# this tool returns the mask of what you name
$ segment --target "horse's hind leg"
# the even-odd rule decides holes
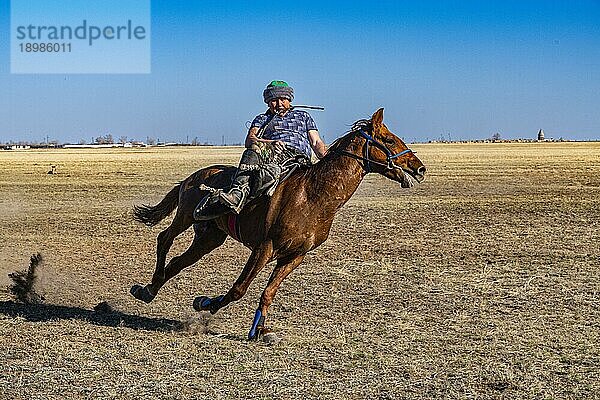
[[[249,340],[257,340],[265,331],[264,322],[269,308],[279,287],[285,278],[301,263],[305,256],[304,254],[304,255],[287,257],[277,260],[277,264],[270,277],[267,285],[262,294],[258,308],[256,311],[252,326],[248,336]]]
[[[273,253],[272,242],[266,242],[255,247],[242,272],[234,284],[226,294],[212,298],[204,296],[196,297],[193,304],[194,308],[198,311],[208,310],[213,314],[230,303],[238,300],[242,298],[246,292],[251,282],[270,260]]]
[[[195,235],[193,241],[186,251],[180,255],[172,258],[162,271],[155,271],[151,284],[147,286],[150,292],[156,294],[167,281],[178,274],[182,270],[198,261],[202,257],[223,244],[228,235],[218,229],[214,222],[210,221],[205,223],[199,223],[194,225]]]
[[[171,247],[175,238],[190,227],[194,222],[192,218],[185,215],[180,207],[169,227],[158,234],[157,241],[157,257],[154,275],[164,272],[167,254]],[[158,292],[153,292],[149,286],[134,285],[131,289],[130,292],[134,297],[147,303],[151,302]]]
[[[196,262],[203,256],[223,244],[227,235],[220,231],[213,222],[208,222],[200,224],[196,224],[194,227],[195,234],[193,242],[185,252],[179,256],[173,257],[167,266],[165,266],[166,258],[168,252],[176,237],[192,225],[192,220],[187,218],[180,222],[176,216],[171,226],[158,235],[156,267],[152,276],[152,282],[147,286],[134,285],[129,292],[137,299],[149,303],[154,299],[163,285],[170,279],[176,275],[184,268]],[[176,225],[175,221],[179,221]]]

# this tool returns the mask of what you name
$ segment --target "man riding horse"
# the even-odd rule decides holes
[[[254,279],[271,261],[275,264],[260,298],[248,336],[249,340],[256,340],[266,333],[265,320],[278,289],[287,276],[301,264],[306,254],[320,246],[328,237],[337,211],[351,198],[367,174],[376,173],[388,178],[407,188],[424,180],[426,168],[411,149],[383,123],[383,108],[379,108],[370,118],[356,121],[349,132],[337,139],[319,162],[300,172],[292,174],[276,186],[269,200],[252,202],[238,216],[231,214],[208,220],[196,220],[193,216],[195,208],[207,192],[221,193],[207,185],[217,188],[232,187],[227,194],[236,195],[233,189],[239,190],[241,201],[231,202],[241,206],[247,193],[248,178],[239,178],[248,169],[219,165],[208,166],[193,173],[172,188],[157,205],[135,205],[134,212],[135,219],[149,226],[155,226],[177,210],[169,226],[158,234],[155,269],[150,282],[146,285],[134,284],[129,291],[135,298],[146,303],[152,302],[164,285],[184,269],[193,265],[224,243],[229,235],[253,250],[238,277],[224,294],[213,296],[203,295],[195,297],[192,304],[195,310],[214,313],[243,297]],[[308,154],[308,145],[314,149],[318,156],[323,156],[326,151],[313,124],[306,123],[310,118],[307,113],[296,114],[289,104],[292,97],[292,89],[280,83],[274,83],[265,90],[265,99],[273,100],[265,117],[277,118],[269,135],[261,133],[261,119],[257,120],[247,136],[249,147],[273,146],[271,153],[275,154],[282,146],[274,143],[281,140],[284,144],[294,141],[285,137],[288,128],[283,123],[292,115],[298,115],[297,120],[304,121],[301,129],[291,129],[290,137],[302,139]],[[187,250],[167,261],[167,257],[175,238],[193,226],[194,238]],[[228,265],[219,263],[211,266],[217,272]],[[401,237],[402,231],[397,230],[391,234]],[[240,166],[244,166],[247,158],[245,153]],[[259,160],[264,155],[253,150]],[[257,172],[263,172],[263,164]]]
[[[272,81],[263,92],[264,101],[268,106],[268,111],[255,117],[250,127],[245,140],[246,149],[243,154],[237,171],[228,191],[217,190],[205,196],[200,202],[194,212],[194,218],[199,221],[204,220],[210,220],[232,211],[239,214],[251,195],[257,189],[253,178],[259,170],[270,171],[270,181],[277,183],[283,165],[293,159],[305,164],[310,164],[311,149],[320,160],[327,152],[326,146],[320,137],[316,124],[312,118],[307,112],[295,109],[291,104],[294,98],[294,90],[285,81]],[[274,166],[275,172],[270,168]]]

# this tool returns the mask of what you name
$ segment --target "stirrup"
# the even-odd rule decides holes
[[[218,196],[221,202],[232,210],[237,214],[244,208],[245,202],[247,196],[244,191],[236,188],[231,190],[228,192],[221,192]],[[240,193],[239,200],[236,195],[231,193],[232,191],[236,191]]]
[[[232,211],[231,209],[221,202],[219,194],[208,194],[201,200],[194,210],[193,216],[196,221],[202,221],[211,220],[219,217]]]

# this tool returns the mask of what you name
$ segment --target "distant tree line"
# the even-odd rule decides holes
[[[98,144],[114,144],[114,140],[112,135],[111,134],[107,134],[104,136],[100,136],[95,139],[95,143]]]
[[[136,142],[136,139],[131,139],[125,135],[120,135],[117,140],[112,134],[108,133],[97,137],[92,137],[89,141],[83,138],[80,139],[76,142],[81,145],[94,144],[102,145],[123,144],[130,142]],[[29,145],[39,147],[46,147],[44,146],[56,147],[62,145],[58,140],[51,140],[48,138],[44,141],[8,141],[4,143],[0,143],[0,145],[15,145],[24,146]],[[203,141],[197,136],[190,141],[188,136],[187,143],[180,142],[179,145],[204,146],[211,146],[212,144],[205,140]],[[152,146],[166,144],[160,140],[154,137],[147,136],[146,139],[145,144]],[[233,143],[232,145],[242,145],[242,143]]]

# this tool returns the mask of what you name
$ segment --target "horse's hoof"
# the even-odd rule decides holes
[[[211,314],[215,314],[221,307],[221,303],[224,297],[223,295],[214,298],[210,298],[206,296],[200,296],[195,298],[193,302],[193,308],[197,311],[210,311]]]
[[[252,331],[249,333],[248,338],[249,341],[253,341],[255,342],[262,341],[268,344],[272,344],[277,342],[277,335],[267,328],[263,326],[259,326],[255,328],[254,332]]]
[[[146,303],[150,303],[155,297],[155,295],[152,295],[148,289],[147,290],[147,286],[142,286],[138,284],[131,286],[130,292],[133,297]]]
[[[262,313],[260,309],[257,309],[253,320],[252,326],[249,332],[248,337],[248,341],[257,341],[262,334],[265,328],[264,327],[265,316]]]
[[[206,311],[210,310],[211,300],[209,297],[205,296],[199,296],[194,299],[193,304],[193,308],[197,311]]]

